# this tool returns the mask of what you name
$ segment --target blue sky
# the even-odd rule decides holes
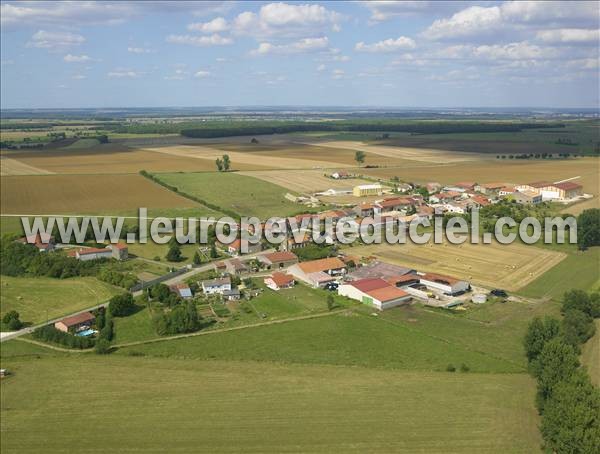
[[[530,107],[599,107],[599,2],[582,2],[304,2],[23,2],[5,2],[1,5],[1,108],[293,105],[386,106],[433,107],[453,106]]]

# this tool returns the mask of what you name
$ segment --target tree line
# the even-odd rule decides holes
[[[548,452],[564,453],[595,453],[600,445],[600,390],[593,385],[585,369],[580,366],[578,357],[581,345],[593,336],[595,332],[594,318],[600,318],[600,293],[589,294],[580,290],[573,290],[564,294],[561,311],[563,315],[562,320],[550,317],[542,318],[536,317],[530,322],[524,340],[524,344],[530,372],[537,380],[536,406],[542,418],[541,431],[545,447]]]

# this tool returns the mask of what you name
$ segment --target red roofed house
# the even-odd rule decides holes
[[[477,185],[477,183],[473,182],[461,182],[457,183],[453,186],[467,190],[474,190]]]
[[[77,314],[73,316],[67,317],[54,323],[54,327],[58,330],[67,333],[75,333],[89,328],[93,323],[95,319],[94,315],[89,312],[82,312],[84,313]]]
[[[54,237],[48,234],[44,233],[38,233],[35,235],[30,235],[22,238],[17,241],[26,244],[32,244],[36,246],[40,252],[45,252],[52,251],[55,247]]]
[[[295,284],[294,278],[290,275],[285,273],[278,272],[274,272],[271,276],[266,277],[264,280],[265,285],[269,288],[276,291],[287,288],[292,288]]]
[[[395,197],[391,198],[388,198],[374,203],[374,212],[378,214],[394,211],[399,211],[408,208],[408,207],[416,205],[416,201],[409,197]]]
[[[380,278],[369,278],[356,281],[344,283],[338,287],[338,294],[373,306],[379,310],[383,310],[407,303],[411,300],[411,296],[402,290]]]
[[[77,250],[71,252],[68,254],[82,261],[86,261],[107,258],[113,258],[117,260],[124,260],[128,258],[128,247],[123,244],[120,243],[116,244],[110,244],[104,248],[80,248]]]
[[[262,246],[260,243],[252,244],[248,242],[247,247],[247,252],[242,252],[242,240],[238,238],[233,241],[232,243],[228,244],[221,244],[223,248],[227,251],[227,253],[233,256],[240,255],[244,253],[254,253],[262,251]]]

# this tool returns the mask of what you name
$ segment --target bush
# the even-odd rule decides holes
[[[156,331],[160,335],[169,335],[183,333],[187,333],[197,331],[200,327],[200,317],[197,312],[195,304],[191,301],[188,301],[184,304],[180,304],[170,311],[156,315],[153,319]]]
[[[465,372],[469,372],[470,370],[469,366],[463,363],[460,367],[460,371],[464,373]]]
[[[449,372],[455,372],[456,370],[455,366],[451,364],[448,364],[446,368],[446,371]]]
[[[96,343],[94,350],[96,354],[106,354],[110,353],[111,349],[110,343],[108,340],[104,339],[99,339]]]
[[[13,309],[5,314],[2,320],[3,323],[8,330],[13,331],[19,330],[24,325],[20,320],[20,316],[18,312]]]
[[[58,330],[52,326],[48,325],[37,329],[32,334],[33,338],[41,341],[53,343],[76,349],[86,349],[94,347],[94,340],[87,337],[75,336],[69,333]]]
[[[133,297],[130,293],[126,293],[121,295],[117,295],[111,298],[109,304],[109,313],[114,316],[126,316],[130,314],[134,311],[135,307]]]

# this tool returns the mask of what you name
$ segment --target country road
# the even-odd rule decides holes
[[[36,329],[54,323],[67,317],[95,310],[101,307],[105,307],[108,305],[108,301],[91,307],[89,307],[73,313],[49,320],[47,322],[30,326],[14,332],[0,332],[0,342],[4,342],[30,333]],[[214,264],[213,262],[190,269],[190,271],[174,277],[163,282],[166,285],[171,285],[179,283],[196,275],[212,269]],[[271,249],[249,254],[243,256],[244,259],[252,259],[259,255],[271,252],[274,250]],[[144,290],[140,290],[132,293],[134,297],[141,296]],[[254,276],[253,274],[248,276]]]

